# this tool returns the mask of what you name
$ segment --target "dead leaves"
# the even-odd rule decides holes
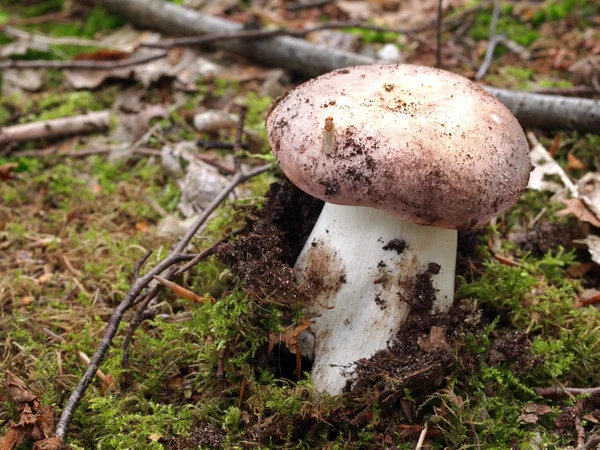
[[[10,163],[5,163],[0,165],[0,180],[5,181],[9,180],[13,178],[14,178],[13,171],[14,169],[18,167],[18,163],[8,162]]]
[[[529,424],[534,424],[538,422],[540,416],[546,415],[552,413],[553,411],[551,407],[547,405],[534,403],[527,403],[523,408],[522,413],[518,420],[519,422]]]
[[[53,419],[52,408],[49,406],[40,406],[40,403],[36,396],[28,389],[23,380],[7,371],[5,383],[9,398],[16,410],[21,413],[20,419],[18,423],[9,420],[9,428],[7,432],[0,440],[0,450],[13,450],[18,446],[26,439],[31,438],[35,440],[34,450],[56,450],[62,448],[62,438],[52,437],[53,431]]]
[[[600,55],[593,55],[582,59],[573,64],[569,69],[571,76],[571,80],[574,85],[585,85],[593,87],[598,92],[600,92]]]
[[[269,354],[277,343],[283,342],[292,354],[297,354],[299,351],[299,346],[298,339],[299,335],[311,325],[311,323],[303,318],[297,326],[293,325],[286,327],[283,333],[274,333],[269,336]]]
[[[572,214],[576,216],[578,220],[589,223],[596,227],[600,227],[600,221],[584,203],[582,199],[578,198],[563,200],[563,202],[566,206],[566,208],[556,213],[556,217],[560,217]]]

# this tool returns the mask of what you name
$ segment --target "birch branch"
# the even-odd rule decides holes
[[[296,71],[306,76],[311,77],[343,67],[353,65],[373,64],[374,58],[340,50],[316,45],[301,39],[285,36],[280,36],[267,39],[251,40],[232,40],[213,43],[216,47],[247,55],[256,60]],[[96,4],[122,16],[136,26],[148,28],[170,34],[193,36],[208,34],[234,32],[242,29],[243,25],[224,19],[199,13],[172,3],[155,0],[97,0]]]
[[[38,139],[52,139],[86,133],[108,130],[110,125],[110,115],[109,111],[102,111],[98,112],[92,112],[82,115],[29,123],[0,128],[0,146],[12,142],[21,142],[30,141]]]
[[[600,101],[596,100],[537,94],[525,92],[514,91],[484,86],[484,89],[499,99],[504,105],[508,107],[523,126],[536,126],[546,128],[574,129],[578,131],[596,133],[600,132]]]

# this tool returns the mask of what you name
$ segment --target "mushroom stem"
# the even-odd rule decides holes
[[[306,313],[313,325],[300,336],[303,355],[313,360],[312,377],[316,388],[334,395],[339,394],[351,377],[344,369],[350,369],[353,363],[362,358],[368,358],[391,343],[408,314],[428,314],[432,311],[447,312],[453,302],[457,238],[457,231],[416,225],[373,208],[341,206],[327,202],[296,263],[301,283],[314,286],[316,294],[306,305]]]

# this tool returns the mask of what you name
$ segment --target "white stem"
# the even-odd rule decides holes
[[[314,360],[312,375],[316,388],[334,395],[340,393],[349,377],[342,374],[340,369],[349,368],[357,360],[370,357],[377,351],[385,348],[393,339],[411,309],[414,313],[447,312],[453,302],[457,237],[457,231],[415,225],[372,208],[342,206],[326,203],[324,208],[296,263],[300,280],[307,289],[313,287],[315,294],[305,307],[312,326],[300,336],[303,354]]]

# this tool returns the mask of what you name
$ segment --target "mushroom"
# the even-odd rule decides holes
[[[350,368],[355,361],[370,357],[391,342],[408,314],[446,313],[453,303],[457,239],[457,229],[470,229],[484,223],[516,202],[527,185],[531,166],[527,142],[523,131],[516,119],[499,101],[470,80],[444,70],[412,65],[372,65],[339,69],[302,84],[276,101],[266,119],[269,141],[282,170],[293,183],[307,193],[327,202],[296,263],[300,283],[319,287],[318,292],[304,306],[312,324],[301,337],[302,353],[313,359],[312,376],[315,387],[337,395],[351,377]]]

